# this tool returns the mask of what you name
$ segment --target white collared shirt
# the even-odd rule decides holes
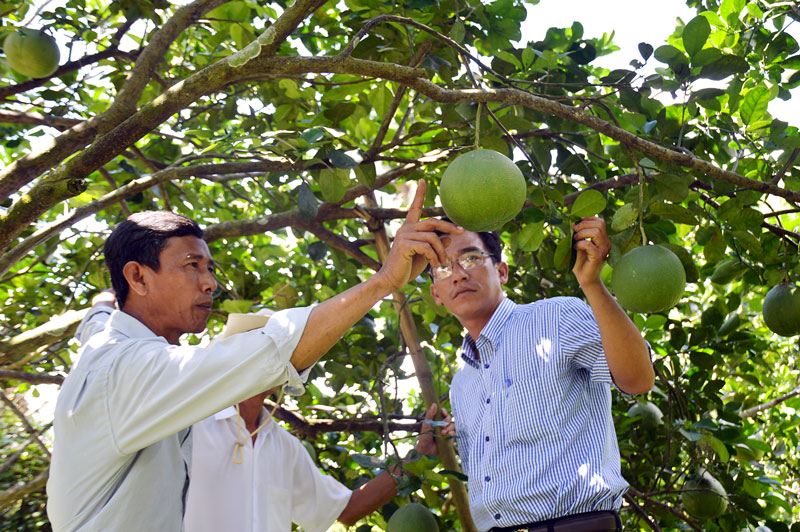
[[[237,415],[234,407],[230,407],[194,425],[191,478],[188,494],[185,521],[186,532],[289,532],[294,521],[307,532],[324,532],[332,525],[347,505],[352,492],[332,477],[321,473],[301,442],[268,417],[267,409],[262,409],[258,423],[268,422],[257,434],[255,444],[249,436],[244,421],[237,428]],[[244,442],[241,453],[237,452],[237,464],[233,459],[234,446],[239,437]]]
[[[276,312],[263,328],[231,336],[208,347],[171,345],[133,317],[123,312],[99,309],[88,314],[84,320],[109,320],[101,332],[92,326],[80,327],[78,339],[85,342],[78,363],[63,382],[56,405],[54,427],[55,438],[47,489],[49,518],[55,532],[89,532],[140,531],[179,532],[182,528],[187,473],[191,456],[190,425],[213,413],[263,391],[288,382],[290,393],[302,390],[302,379],[289,361],[305,327],[311,307]]]

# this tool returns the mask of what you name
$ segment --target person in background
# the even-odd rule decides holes
[[[467,332],[462,345],[463,367],[454,375],[450,395],[460,457],[468,480],[470,508],[477,527],[481,532],[606,532],[622,530],[618,511],[628,485],[620,473],[620,458],[611,412],[611,385],[628,394],[644,394],[655,382],[648,346],[637,328],[603,285],[599,275],[611,246],[602,218],[585,218],[573,227],[577,257],[573,270],[588,304],[576,297],[555,297],[519,305],[506,298],[503,289],[510,271],[501,256],[501,241],[497,232],[443,234],[447,259],[441,266],[431,265],[431,291],[434,301],[445,306],[458,319]]]

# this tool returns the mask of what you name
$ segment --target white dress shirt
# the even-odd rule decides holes
[[[78,339],[85,341],[79,361],[66,378],[59,393],[55,413],[54,430],[55,438],[48,484],[48,515],[55,532],[181,531],[191,452],[190,425],[225,407],[288,381],[290,393],[302,390],[302,379],[289,361],[303,331],[311,308],[290,309],[276,313],[263,328],[232,336],[207,347],[172,345],[127,313],[98,308],[88,314],[83,321],[109,320],[102,330],[88,324],[80,329]]]
[[[237,428],[237,415],[234,406],[193,425],[193,439],[191,479],[187,500],[185,523],[186,532],[290,532],[294,521],[307,532],[324,532],[334,523],[346,506],[353,492],[330,476],[322,474],[301,442],[268,417],[267,409],[262,409],[258,423],[268,422],[257,434],[255,444],[249,436],[244,421]],[[242,452],[237,451],[237,464],[233,458],[234,446],[239,437],[243,442]]]

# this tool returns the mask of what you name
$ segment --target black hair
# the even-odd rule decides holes
[[[156,271],[160,269],[159,256],[170,237],[192,236],[203,238],[204,232],[194,220],[178,214],[167,211],[144,211],[133,214],[115,227],[105,243],[104,250],[106,265],[110,273],[112,286],[115,292],[118,306],[122,310],[129,292],[129,286],[123,274],[123,268],[129,262],[134,261],[147,266]]]
[[[476,232],[483,244],[487,252],[490,253],[493,264],[496,264],[502,261],[502,241],[499,235],[499,231],[495,230],[494,231]],[[429,276],[432,276],[432,272],[430,264],[425,269]],[[440,231],[434,231],[439,237],[448,234]],[[453,222],[446,216],[444,216],[439,219],[448,222]]]

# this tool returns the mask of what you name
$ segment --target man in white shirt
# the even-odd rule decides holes
[[[238,409],[230,407],[194,425],[191,481],[188,493],[185,521],[186,532],[216,532],[227,530],[242,532],[290,532],[293,521],[307,532],[324,532],[337,520],[349,527],[396,496],[395,481],[388,472],[384,472],[355,490],[350,490],[331,476],[322,474],[301,442],[273,420],[264,405],[264,398],[271,390],[238,404]],[[438,454],[430,425],[424,425],[415,448],[420,454]],[[426,419],[432,420],[436,410],[435,404],[426,414]],[[455,435],[450,424],[443,432],[448,435]]]
[[[106,241],[105,255],[119,309],[112,312],[104,329],[87,340],[79,361],[64,381],[58,398],[54,423],[55,439],[48,484],[48,516],[55,532],[137,530],[182,531],[191,451],[191,425],[221,409],[276,386],[286,385],[290,393],[300,393],[305,376],[300,374],[320,358],[373,305],[417,276],[429,260],[435,267],[444,262],[444,248],[434,230],[460,233],[454,225],[431,219],[419,221],[426,187],[422,182],[382,269],[365,281],[314,307],[289,309],[276,313],[263,328],[231,336],[207,348],[177,345],[182,333],[204,331],[216,286],[213,261],[197,222],[169,212],[139,212],[118,225]]]

